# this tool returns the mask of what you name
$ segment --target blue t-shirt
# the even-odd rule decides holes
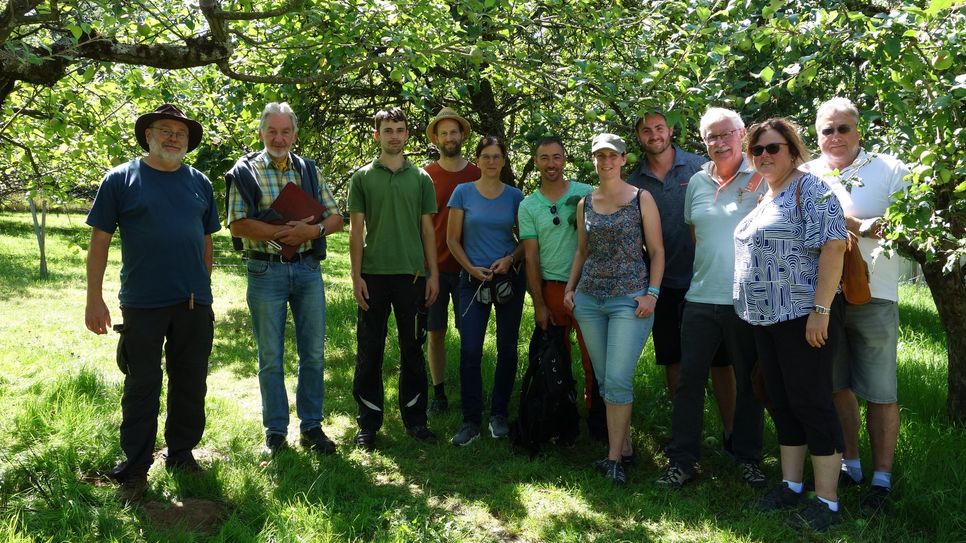
[[[512,253],[517,245],[513,231],[519,206],[524,197],[519,189],[505,185],[500,195],[492,200],[481,195],[474,183],[465,183],[457,186],[446,207],[463,210],[462,247],[473,266],[490,267],[494,261]]]
[[[147,309],[165,307],[188,301],[193,293],[195,303],[212,304],[212,298],[209,275],[204,261],[205,235],[218,231],[220,226],[211,183],[204,174],[186,165],[173,172],[158,171],[139,158],[117,167],[107,173],[98,191],[86,221],[91,226],[111,234],[120,229],[122,265],[120,273],[121,285],[119,296],[122,307]]]
[[[830,240],[845,240],[847,235],[843,211],[839,201],[825,182],[811,174],[806,173],[791,183],[771,201],[760,204],[738,223],[735,232],[734,306],[739,317],[753,325],[767,325],[807,316],[814,307],[818,273],[819,256],[824,245]]]

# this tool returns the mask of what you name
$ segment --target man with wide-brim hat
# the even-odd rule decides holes
[[[433,415],[449,409],[444,385],[446,362],[445,338],[448,321],[448,307],[451,299],[453,304],[455,325],[459,329],[459,275],[461,267],[451,254],[446,242],[446,232],[449,213],[448,202],[458,184],[478,180],[482,176],[479,168],[461,156],[462,145],[471,134],[470,123],[449,107],[443,107],[427,127],[427,137],[440,151],[439,160],[423,167],[433,180],[437,203],[437,213],[432,217],[435,232],[440,291],[435,303],[429,308],[427,321],[429,366],[434,390],[434,397],[429,406],[429,414]]]
[[[213,336],[212,295],[210,281],[212,262],[212,234],[221,228],[210,181],[204,174],[181,162],[186,153],[197,147],[202,138],[202,126],[173,105],[165,104],[135,120],[135,138],[148,154],[114,168],[105,175],[85,222],[93,228],[87,262],[88,282],[85,324],[95,334],[106,334],[112,323],[109,310],[103,298],[102,286],[111,238],[120,229],[122,265],[119,298],[123,323],[113,326],[120,336],[117,352],[117,365],[125,376],[119,441],[126,458],[109,473],[120,484],[119,496],[125,504],[139,499],[146,489],[146,475],[153,461],[162,382],[161,355],[163,350],[168,374],[167,409],[165,426],[166,468],[193,473],[202,471],[191,453],[202,437],[205,424],[206,377]]]

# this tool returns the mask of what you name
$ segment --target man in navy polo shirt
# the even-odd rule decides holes
[[[138,500],[146,489],[146,475],[153,461],[162,380],[161,355],[164,351],[168,382],[165,440],[168,447],[166,467],[193,473],[201,471],[191,452],[200,441],[205,425],[206,378],[213,337],[212,295],[210,285],[212,262],[212,233],[221,229],[210,183],[204,174],[182,163],[185,154],[197,148],[202,138],[202,126],[173,105],[166,104],[140,117],[135,122],[135,138],[148,155],[120,165],[107,173],[100,187],[86,221],[93,228],[87,262],[87,303],[84,316],[87,328],[97,334],[105,334],[111,326],[111,315],[101,292],[111,238],[120,229],[122,261],[119,300],[124,323],[114,327],[120,334],[116,363],[125,375],[121,407],[120,443],[127,458],[109,473],[120,484],[119,497],[126,503]]]

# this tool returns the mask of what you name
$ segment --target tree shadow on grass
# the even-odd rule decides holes
[[[947,341],[944,327],[937,313],[933,307],[923,307],[919,305],[905,304],[900,302],[899,306],[900,320],[900,325],[905,333],[909,332],[923,337],[940,347],[942,351],[946,349]]]

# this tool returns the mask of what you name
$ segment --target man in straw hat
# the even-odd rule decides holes
[[[121,407],[120,444],[126,458],[110,472],[110,477],[121,483],[119,496],[125,503],[139,499],[146,488],[146,476],[153,460],[162,381],[161,356],[163,349],[168,376],[167,411],[165,430],[167,468],[193,473],[201,471],[191,452],[204,434],[206,378],[213,337],[213,320],[210,276],[212,265],[212,233],[221,229],[210,183],[206,175],[182,163],[185,154],[197,148],[202,138],[202,126],[173,105],[164,104],[153,111],[136,118],[134,136],[148,155],[118,166],[105,175],[86,221],[93,228],[87,262],[87,301],[85,319],[87,328],[97,334],[105,334],[111,326],[111,317],[101,291],[111,237],[120,228],[122,264],[119,300],[124,323],[113,326],[120,334],[116,363],[125,375]]]
[[[429,308],[427,321],[429,366],[434,388],[434,397],[430,404],[429,414],[433,415],[446,410],[448,406],[444,385],[446,361],[445,339],[447,327],[449,302],[452,298],[456,328],[460,322],[458,290],[460,266],[447,248],[446,233],[449,211],[447,204],[455,188],[459,184],[480,179],[481,173],[479,168],[461,156],[462,145],[471,133],[469,122],[449,107],[443,107],[426,128],[427,139],[439,149],[440,158],[424,168],[432,179],[435,190],[438,210],[433,219],[436,241],[436,250],[439,273],[439,293],[435,303]]]

